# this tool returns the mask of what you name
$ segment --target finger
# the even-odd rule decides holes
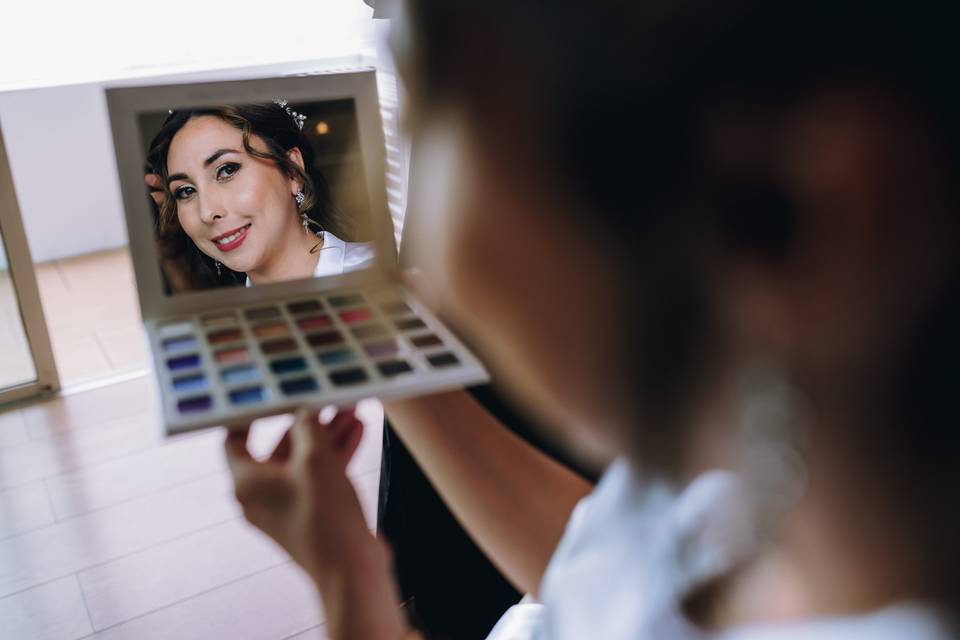
[[[162,180],[160,176],[154,173],[147,173],[144,177],[144,181],[146,185],[152,189],[162,189]]]
[[[247,447],[247,443],[250,431],[250,424],[240,428],[228,428],[224,443],[225,450],[227,455],[228,461],[233,461],[254,460]]]
[[[293,427],[291,428],[292,452],[297,455],[310,455],[314,450],[328,448],[323,446],[318,446],[318,437],[323,437],[319,417],[319,413],[302,407],[296,413]]]
[[[291,428],[286,431],[275,447],[268,459],[272,462],[282,462],[288,460],[292,449]]]
[[[228,466],[234,479],[235,486],[239,488],[244,481],[249,477],[258,464],[248,450],[247,443],[250,431],[250,425],[237,429],[228,429],[224,445]]]
[[[150,196],[158,207],[163,205],[165,198],[165,194],[161,191],[154,191],[150,193]]]
[[[362,440],[364,428],[363,423],[357,419],[350,421],[338,436],[334,445],[337,457],[342,467],[345,468],[356,452]]]

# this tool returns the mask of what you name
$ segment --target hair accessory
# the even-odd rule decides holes
[[[279,98],[274,100],[274,103],[283,108],[293,119],[299,130],[302,130],[306,116],[298,113],[294,111],[287,106],[288,103],[286,99]]]

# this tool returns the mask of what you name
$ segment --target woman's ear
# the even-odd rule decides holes
[[[305,173],[305,167],[302,153],[298,147],[292,147],[287,153],[287,158],[299,168],[301,172]],[[303,180],[297,175],[290,176],[291,194],[294,194],[303,189]]]

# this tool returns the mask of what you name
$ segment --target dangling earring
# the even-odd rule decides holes
[[[299,211],[305,200],[305,195],[302,190],[298,190],[294,197]],[[301,224],[306,231],[309,231],[310,220],[306,213],[301,210],[300,215]]]
[[[218,278],[222,276],[221,265],[220,261],[215,261],[215,265]]]

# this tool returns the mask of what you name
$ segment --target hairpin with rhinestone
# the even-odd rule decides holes
[[[302,114],[299,114],[288,107],[288,103],[286,99],[279,98],[274,100],[274,103],[283,108],[287,114],[291,116],[299,129],[302,130],[306,116]]]

